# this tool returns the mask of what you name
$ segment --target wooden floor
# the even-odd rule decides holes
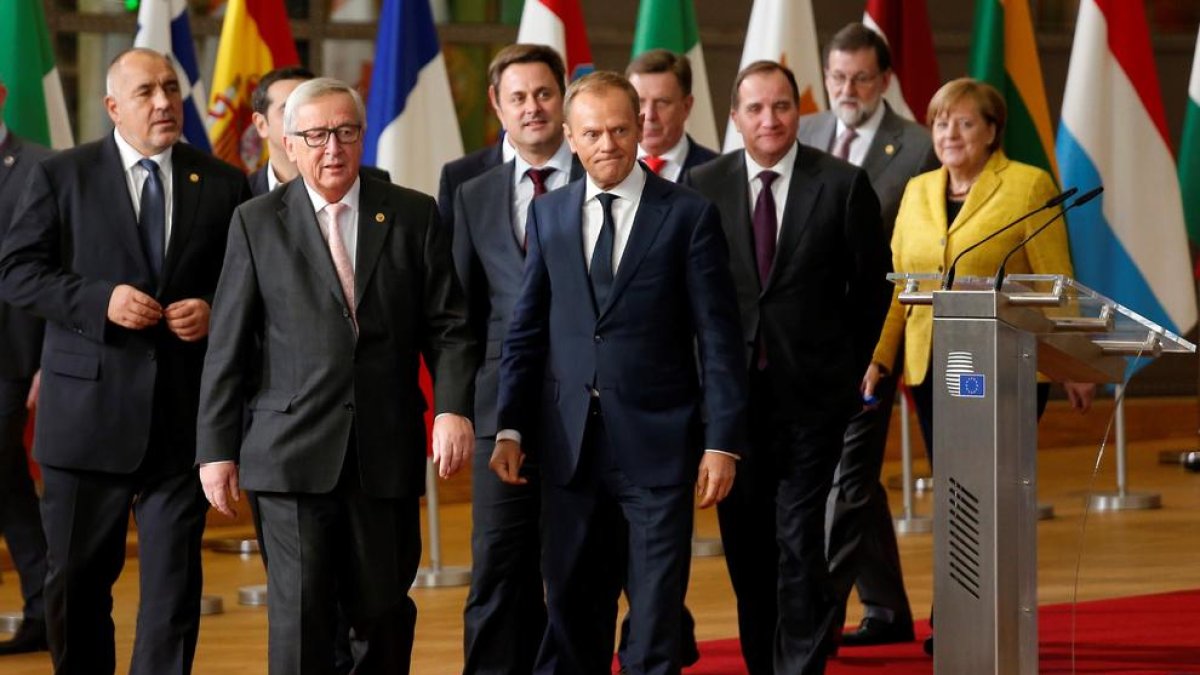
[[[1090,492],[1111,490],[1115,484],[1111,448],[1107,449],[1102,467],[1093,480],[1097,447],[1050,448],[1040,451],[1040,498],[1055,507],[1057,518],[1039,524],[1039,600],[1044,604],[1130,595],[1200,587],[1200,547],[1195,536],[1200,529],[1200,475],[1156,463],[1159,449],[1188,449],[1195,437],[1171,441],[1150,441],[1130,444],[1130,489],[1162,493],[1163,510],[1087,514],[1085,527],[1084,496]],[[203,618],[195,672],[226,675],[265,673],[266,609],[238,606],[236,593],[241,585],[263,583],[264,575],[259,559],[205,551],[205,593],[223,597],[225,613]],[[461,670],[462,609],[466,588],[412,591],[419,610],[413,672],[422,675],[454,674]],[[736,636],[736,620],[731,590],[722,558],[696,558],[693,565],[688,603],[697,619],[699,640]],[[906,582],[915,615],[927,616],[931,600],[931,536],[911,535],[900,540]],[[131,647],[137,599],[137,563],[131,558],[114,592],[119,672],[126,671]],[[442,510],[444,565],[469,564],[469,505],[452,503]],[[0,673],[7,675],[41,674],[50,672],[48,655],[44,654],[0,658]],[[19,609],[19,588],[11,572],[0,586],[0,612]],[[703,511],[697,521],[700,536],[716,536],[715,514]],[[918,498],[918,512],[931,513],[930,495]],[[857,624],[860,610],[852,600],[849,621]],[[210,537],[250,533],[226,530],[211,532]],[[899,472],[899,466],[891,462],[885,469],[885,477]],[[893,509],[899,509],[900,492],[893,492]]]

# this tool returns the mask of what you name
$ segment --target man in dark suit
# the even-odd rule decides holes
[[[695,142],[684,130],[694,103],[692,92],[692,70],[688,57],[663,49],[655,49],[642,53],[626,67],[626,76],[639,94],[640,110],[643,117],[642,139],[639,145],[639,159],[656,174],[673,182],[684,181],[692,168],[718,157],[716,152]]]
[[[535,673],[609,673],[617,599],[626,569],[632,628],[624,665],[631,674],[680,672],[680,620],[693,520],[693,482],[702,508],[720,501],[731,487],[744,437],[745,376],[733,286],[717,212],[709,202],[644,170],[635,158],[640,131],[637,91],[618,73],[596,72],[573,82],[566,94],[566,135],[589,176],[533,202],[527,224],[529,246],[522,288],[503,347],[496,446],[491,465],[503,481],[521,485],[522,438],[541,463],[545,496],[543,562],[549,623]]]
[[[543,45],[515,44],[500,50],[489,65],[489,100],[508,132],[507,142],[516,150],[515,158],[464,183],[455,196],[453,253],[456,267],[471,309],[472,327],[478,340],[488,348],[476,374],[475,409],[476,445],[472,468],[472,576],[464,613],[464,673],[530,674],[545,629],[546,615],[540,560],[540,476],[536,462],[526,462],[520,471],[527,484],[505,485],[489,468],[496,432],[496,405],[501,346],[520,287],[525,253],[526,218],[531,200],[582,176],[583,172],[564,137],[562,113],[565,67],[556,50]]]
[[[285,106],[285,148],[303,177],[236,210],[215,304],[212,341],[205,360],[196,457],[206,497],[220,512],[231,514],[240,486],[257,492],[268,551],[269,662],[272,673],[326,672],[332,665],[338,605],[344,609],[363,648],[357,673],[408,673],[417,608],[408,595],[420,558],[419,501],[425,478],[425,404],[417,379],[421,356],[434,376],[436,415],[433,430],[433,460],[443,478],[453,474],[469,460],[474,434],[469,420],[475,348],[467,322],[465,301],[453,270],[449,242],[430,197],[359,174],[365,109],[355,89],[337,80],[318,78],[298,86]],[[243,401],[249,388],[249,423],[242,424]]]
[[[195,420],[210,311],[233,209],[249,195],[245,177],[237,170],[179,142],[182,118],[180,84],[170,60],[153,51],[135,48],[119,55],[109,67],[105,105],[116,128],[111,136],[58,154],[33,168],[26,193],[0,253],[0,287],[7,302],[47,319],[34,450],[45,478],[42,510],[49,549],[46,596],[49,642],[57,673],[112,673],[115,667],[111,588],[123,567],[130,506],[138,526],[141,591],[131,673],[189,673],[196,645],[201,587],[200,548],[206,508],[195,472]]]
[[[46,569],[46,544],[36,491],[29,470],[24,439],[29,410],[36,404],[38,372],[44,326],[39,319],[0,301],[0,526],[18,574],[24,603],[22,624],[12,639],[0,643],[0,655],[47,650],[43,588]],[[50,149],[18,138],[2,121],[8,90],[0,81],[0,243],[4,239],[31,169],[51,153]]]
[[[454,232],[454,198],[459,187],[464,183],[490,169],[512,160],[515,155],[515,150],[502,136],[500,140],[493,144],[467,154],[444,165],[439,179],[438,206],[442,222],[449,232]]]
[[[268,150],[268,162],[248,176],[252,193],[256,196],[267,193],[280,184],[288,182],[298,175],[297,168],[288,157],[284,148],[283,116],[285,102],[292,91],[303,82],[315,78],[315,74],[303,67],[293,66],[271,70],[262,76],[251,96],[252,117],[255,128],[261,140],[266,143]]]
[[[744,68],[736,78],[730,116],[744,139],[745,151],[731,152],[691,172],[693,187],[718,205],[730,248],[750,371],[750,457],[741,463],[739,481],[718,512],[727,562],[737,599],[742,650],[750,673],[816,674],[824,671],[832,599],[823,546],[825,508],[848,420],[861,405],[859,383],[875,344],[890,297],[888,245],[881,226],[879,204],[865,172],[820,151],[796,144],[799,92],[791,71],[775,62],[759,61]]]
[[[904,586],[892,516],[880,478],[888,430],[896,392],[896,377],[887,377],[874,390],[877,401],[854,413],[845,434],[842,454],[827,508],[827,559],[834,591],[833,628],[844,625],[846,604],[852,587],[856,586],[865,614],[858,628],[842,636],[842,647],[910,641],[914,639],[911,611]],[[881,35],[859,23],[851,23],[836,34],[826,47],[825,83],[832,110],[801,117],[797,137],[802,144],[829,152],[865,170],[881,203],[883,226],[889,241],[901,198],[909,178],[938,167],[928,129],[896,114],[883,98],[892,78],[890,52]]]

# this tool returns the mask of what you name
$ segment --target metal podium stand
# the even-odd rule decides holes
[[[938,486],[934,506],[935,674],[1032,674],[1038,672],[1037,623],[1036,379],[1039,371],[1053,379],[1083,382],[1121,382],[1128,354],[1152,357],[1167,351],[1195,351],[1194,345],[1066,277],[1050,275],[1011,275],[997,292],[990,279],[961,278],[951,291],[940,291],[941,275],[896,275],[888,276],[902,286],[901,304],[933,304],[933,395]]]

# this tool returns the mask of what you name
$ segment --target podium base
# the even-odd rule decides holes
[[[920,493],[929,492],[934,489],[934,478],[930,475],[925,475],[921,476],[914,476],[913,483],[913,488],[915,492]],[[887,488],[893,490],[903,490],[903,475],[893,475],[888,478],[886,482]]]
[[[239,605],[248,606],[267,606],[267,587],[265,583],[260,585],[250,585],[238,587],[238,601]]]
[[[1046,520],[1050,520],[1055,518],[1055,512],[1053,504],[1043,503],[1039,503],[1037,507],[1037,518],[1039,521]]]
[[[723,545],[720,539],[708,538],[693,538],[691,545],[692,557],[717,557],[725,555]]]
[[[255,539],[224,538],[213,540],[209,545],[212,550],[219,553],[239,554],[244,556],[248,556],[259,553],[260,549],[258,541]]]
[[[0,633],[15,633],[20,627],[23,622],[23,614],[20,612],[6,612],[0,614]]]
[[[223,614],[224,610],[223,600],[222,596],[216,595],[202,595],[200,605],[200,616]]]
[[[414,588],[440,588],[465,586],[470,583],[471,571],[469,567],[452,567],[424,568],[418,570],[412,586]]]
[[[1144,493],[1130,492],[1125,494],[1115,493],[1098,493],[1091,496],[1088,504],[1092,510],[1105,512],[1110,511],[1149,510],[1161,508],[1161,495],[1157,493]]]
[[[932,532],[933,526],[933,522],[931,518],[924,516],[912,516],[907,518],[903,517],[894,519],[895,530],[898,535],[927,534]]]
[[[1193,451],[1177,450],[1164,450],[1159,452],[1158,457],[1158,463],[1164,465],[1181,465],[1185,463],[1189,455],[1200,454]]]

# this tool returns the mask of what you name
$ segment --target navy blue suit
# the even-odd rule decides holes
[[[528,251],[522,288],[504,344],[499,389],[498,426],[538,439],[527,447],[541,464],[545,486],[543,572],[546,580],[549,624],[535,673],[608,673],[622,568],[628,565],[632,631],[625,664],[631,673],[673,673],[679,670],[679,625],[692,525],[692,487],[704,448],[744,452],[747,389],[742,342],[727,248],[715,207],[693,192],[648,173],[639,207],[606,304],[595,305],[583,253],[582,216],[587,181],[578,181],[533,202],[527,225]]]

